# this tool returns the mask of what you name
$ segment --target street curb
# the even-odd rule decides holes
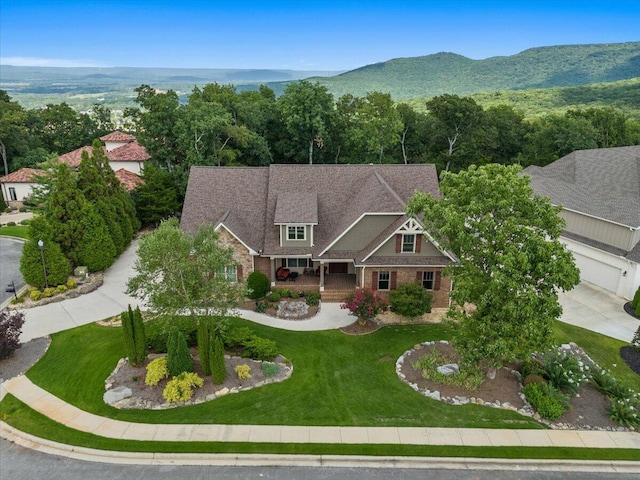
[[[346,455],[238,454],[154,453],[109,451],[69,445],[37,437],[23,432],[0,420],[0,436],[17,445],[44,453],[85,461],[115,464],[144,465],[166,465],[257,466],[337,467],[344,468],[393,468],[416,469],[455,469],[504,471],[508,470],[527,471],[560,471],[627,474],[640,472],[640,461],[541,460],[527,459],[501,459],[454,457],[352,456]]]

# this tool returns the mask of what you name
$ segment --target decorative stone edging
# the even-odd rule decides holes
[[[204,396],[198,396],[186,402],[160,403],[143,400],[134,396],[130,396],[111,404],[112,407],[119,409],[143,409],[160,410],[203,403],[214,400],[228,394],[238,393],[242,391],[246,391],[272,383],[277,383],[290,378],[293,372],[293,365],[288,362],[284,356],[280,355],[272,362],[267,362],[277,364],[280,369],[278,375],[271,377],[267,377],[263,380],[252,385],[242,385],[232,388],[224,387],[211,394]],[[121,358],[113,371],[105,381],[105,392],[113,391],[113,384],[115,376],[124,365],[128,363],[127,358]],[[225,354],[225,360],[233,359],[242,361],[246,363],[263,364],[261,360],[248,359],[236,356],[230,356]],[[166,356],[166,354],[150,354],[148,358],[155,358]]]
[[[439,391],[431,391],[428,389],[421,391],[417,384],[408,382],[405,375],[401,371],[405,358],[416,349],[418,345],[423,346],[432,346],[438,344],[450,344],[445,340],[439,341],[423,342],[406,351],[400,356],[396,362],[396,373],[401,380],[409,385],[412,389],[426,397],[453,405],[457,405],[474,404],[494,408],[498,408],[516,412],[524,416],[530,417],[537,421],[546,425],[553,429],[562,430],[577,429],[574,425],[563,423],[554,423],[544,419],[536,412],[533,409],[527,400],[522,390],[521,376],[519,372],[515,370],[511,370],[520,380],[520,388],[519,395],[526,405],[519,409],[507,402],[502,403],[496,400],[495,402],[486,402],[482,398],[470,397],[442,397]],[[575,343],[562,344],[558,349],[570,352],[582,358],[582,359],[594,367],[598,365],[579,347]],[[583,430],[612,431],[631,431],[624,427],[593,427],[586,425],[579,428]]]
[[[69,299],[76,298],[82,295],[93,292],[103,284],[103,273],[97,273],[95,274],[91,274],[88,282],[84,283],[80,283],[73,289],[68,290],[62,294],[56,294],[50,297],[38,299],[36,302],[26,297],[24,302],[20,303],[7,305],[7,308],[11,310],[18,310],[27,309],[49,304],[63,301]]]

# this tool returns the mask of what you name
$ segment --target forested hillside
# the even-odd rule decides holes
[[[360,96],[374,90],[390,93],[395,100],[434,96],[446,93],[462,95],[499,90],[514,90],[585,85],[591,83],[615,81],[640,77],[640,41],[627,43],[556,46],[529,49],[515,55],[476,60],[452,53],[439,53],[422,57],[400,58],[362,67],[331,78],[314,78],[337,96],[349,93]]]

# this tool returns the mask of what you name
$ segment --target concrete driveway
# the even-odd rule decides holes
[[[24,285],[24,281],[19,269],[19,264],[24,242],[8,237],[1,236],[0,241],[0,304],[12,298],[14,294],[5,292],[7,285],[12,282],[14,283],[17,291]]]
[[[626,300],[590,283],[582,282],[570,292],[560,293],[559,299],[563,309],[563,314],[560,319],[561,321],[612,337],[629,343],[640,325],[640,321],[629,315],[623,309]]]

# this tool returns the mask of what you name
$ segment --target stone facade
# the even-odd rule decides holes
[[[242,268],[242,271],[239,280],[242,281],[246,281],[247,276],[253,271],[253,264],[251,256],[247,248],[232,235],[223,227],[218,230],[219,242],[222,247],[231,247],[234,251],[234,258]]]
[[[395,271],[396,284],[409,283],[416,281],[416,276],[417,272],[428,271],[441,272],[442,268],[411,267],[399,268],[390,267],[388,268],[366,268],[364,278],[364,288],[378,288],[372,284],[373,278],[372,272],[387,271],[392,275]],[[429,292],[433,295],[432,308],[449,308],[449,293],[451,289],[451,279],[442,275],[440,282],[439,290],[432,290]],[[389,291],[378,291],[377,292],[385,301],[389,301]]]

